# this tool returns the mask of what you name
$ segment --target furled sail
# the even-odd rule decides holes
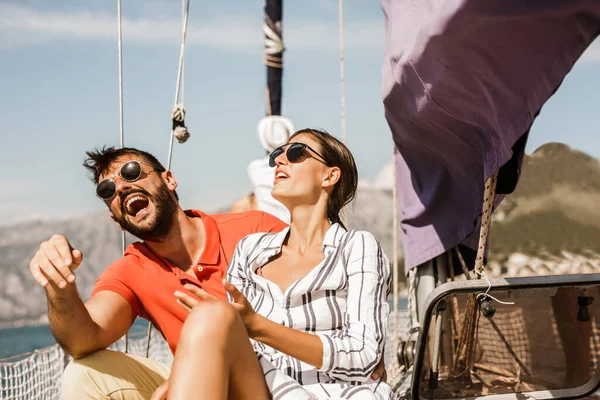
[[[266,0],[264,11],[264,18],[263,29],[265,41],[264,56],[264,61],[267,68],[266,109],[266,115],[281,115],[282,80],[283,68],[283,54],[284,48],[282,34],[282,0]]]

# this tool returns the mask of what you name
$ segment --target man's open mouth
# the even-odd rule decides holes
[[[136,194],[128,196],[124,203],[124,208],[126,212],[129,216],[136,217],[143,215],[147,211],[150,204],[149,199],[144,196],[140,194]]]

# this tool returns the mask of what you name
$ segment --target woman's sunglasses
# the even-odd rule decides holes
[[[130,182],[136,182],[141,176],[143,171],[142,164],[136,160],[131,160],[122,165],[117,174],[125,181]],[[102,181],[96,186],[96,195],[103,200],[109,200],[115,195],[116,189],[116,183],[113,176]],[[156,169],[152,169],[154,172]]]
[[[270,154],[269,159],[269,167],[276,167],[276,158],[285,152],[287,158],[289,162],[297,162],[301,161],[301,159],[306,149],[310,150],[313,153],[319,157],[324,164],[329,165],[323,156],[306,144],[297,142],[281,146],[276,149]],[[286,146],[290,146],[286,150],[284,149]]]

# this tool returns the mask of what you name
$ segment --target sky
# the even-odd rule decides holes
[[[116,1],[92,0],[40,0],[0,1],[0,188],[0,226],[37,218],[62,218],[105,209],[81,164],[86,150],[107,145],[119,146],[119,118]],[[209,212],[227,205],[252,190],[245,170],[250,161],[265,154],[257,139],[256,126],[264,114],[265,68],[263,64],[262,14],[263,0],[191,1],[185,68],[185,89],[186,123],[192,135],[188,142],[174,145],[172,170],[179,183],[178,191],[183,208],[199,208]],[[166,164],[170,137],[170,111],[174,104],[181,31],[181,2],[163,0],[123,1],[124,145],[146,149]],[[338,4],[336,0],[286,1],[283,26],[286,51],[284,55],[283,112],[297,127],[318,127],[340,136],[340,86]],[[392,139],[383,114],[380,91],[384,36],[383,15],[378,1],[346,0],[344,4],[347,141],[356,158],[361,179],[372,180],[392,158]],[[530,153],[545,142],[560,141],[600,159],[600,43],[598,39],[584,54],[559,89],[542,110],[531,131],[527,149]]]

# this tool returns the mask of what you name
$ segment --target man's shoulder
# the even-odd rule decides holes
[[[269,231],[279,231],[287,225],[277,218],[263,211],[254,210],[237,213],[212,214],[211,216],[219,226],[219,230],[228,229],[233,229],[237,231],[243,231],[249,233]]]
[[[129,245],[126,250],[125,254],[111,263],[107,268],[114,271],[121,271],[129,273],[133,272],[136,268],[143,267],[144,264],[143,259],[148,257],[139,249],[144,245],[140,242],[136,242]]]
[[[211,214],[210,217],[214,219],[219,225],[227,225],[250,224],[255,223],[260,224],[265,213],[263,211],[255,210],[249,210],[251,211],[237,212],[231,213]]]

